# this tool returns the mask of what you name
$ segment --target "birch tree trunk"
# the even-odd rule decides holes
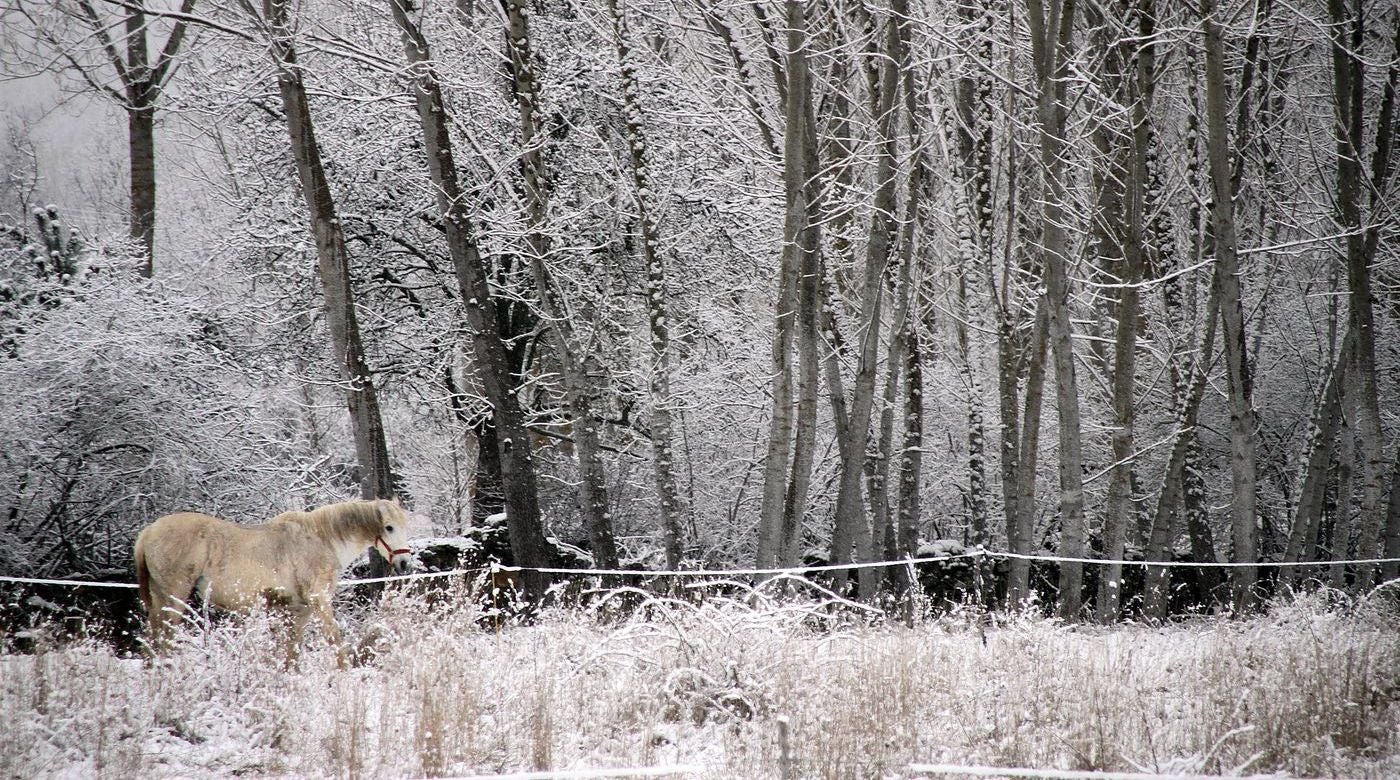
[[[347,250],[316,137],[301,70],[294,47],[286,0],[264,0],[264,13],[269,22],[272,54],[277,68],[278,87],[288,134],[317,252],[318,265],[324,292],[324,305],[332,346],[345,390],[361,477],[362,498],[388,498],[396,494],[376,391],[365,357],[357,319]]]
[[[884,281],[896,235],[896,137],[901,103],[899,99],[900,65],[908,59],[901,56],[900,24],[888,19],[883,27],[880,62],[874,100],[876,163],[876,189],[866,250],[860,324],[861,344],[850,407],[851,413],[845,433],[846,438],[833,537],[832,562],[843,563],[850,560],[851,550],[849,543],[853,541],[858,561],[868,561],[877,558],[870,521],[861,492],[861,480],[866,464],[867,442],[873,410],[884,295]],[[858,570],[861,598],[873,598],[879,572],[870,568]]]
[[[636,76],[638,64],[633,53],[625,17],[615,0],[609,0],[623,81],[623,111],[633,179],[642,232],[641,253],[648,273],[645,292],[651,348],[649,371],[651,396],[650,435],[653,452],[653,467],[660,505],[667,569],[679,569],[683,549],[681,499],[674,469],[674,429],[670,381],[671,363],[670,328],[666,311],[666,273],[658,214],[651,197],[654,191],[650,170],[650,147],[645,132],[641,107],[639,103],[640,85]]]
[[[783,87],[785,125],[783,139],[785,218],[773,355],[774,378],[772,414],[760,518],[757,566],[763,568],[794,560],[797,556],[813,457],[817,384],[816,317],[818,276],[817,229],[810,216],[815,208],[813,186],[814,143],[807,46],[806,2],[787,0],[785,7],[787,23],[785,83]],[[801,365],[794,366],[794,347]],[[793,405],[794,383],[799,397]]]
[[[527,225],[526,254],[531,276],[552,335],[563,381],[565,400],[573,425],[574,443],[580,471],[580,507],[595,564],[601,568],[619,568],[619,560],[611,521],[605,469],[602,459],[594,403],[597,393],[594,380],[589,377],[586,349],[578,342],[569,313],[545,261],[552,250],[552,241],[547,231],[549,181],[542,146],[545,142],[539,130],[539,87],[533,62],[528,17],[523,0],[502,0],[507,19],[507,41],[522,150],[520,160]]]
[[[1337,154],[1336,203],[1339,226],[1346,232],[1345,251],[1349,293],[1349,328],[1354,334],[1355,399],[1358,410],[1356,425],[1357,443],[1360,451],[1362,496],[1357,554],[1359,558],[1375,557],[1388,510],[1384,500],[1387,463],[1380,416],[1376,370],[1374,296],[1370,267],[1375,245],[1370,238],[1375,226],[1363,227],[1362,191],[1366,184],[1362,160],[1365,143],[1364,69],[1360,55],[1366,39],[1364,17],[1359,3],[1352,12],[1342,0],[1328,0],[1336,116],[1335,130]],[[1377,155],[1372,167],[1378,174],[1373,192],[1383,192],[1389,163],[1388,149],[1394,123],[1377,127]],[[1358,569],[1356,586],[1365,593],[1375,583],[1376,567],[1367,565]],[[1393,116],[1394,87],[1392,82],[1381,113]]]
[[[1071,329],[1068,278],[1068,252],[1065,177],[1065,113],[1064,96],[1075,6],[1074,0],[1027,0],[1038,101],[1037,112],[1040,159],[1045,185],[1041,233],[1051,352],[1056,382],[1056,396],[1059,424],[1060,536],[1059,555],[1069,558],[1082,558],[1085,547],[1085,520],[1079,402]],[[1060,593],[1059,614],[1066,619],[1078,619],[1082,601],[1083,565],[1074,561],[1060,564],[1059,589]]]
[[[1223,337],[1227,368],[1233,497],[1232,504],[1232,560],[1237,563],[1257,562],[1256,510],[1257,472],[1254,435],[1255,424],[1252,407],[1234,214],[1230,143],[1227,124],[1228,102],[1224,77],[1224,45],[1215,0],[1201,0],[1205,45],[1205,68],[1208,153],[1212,201],[1212,223]],[[1251,610],[1255,601],[1254,587],[1258,569],[1245,566],[1232,569],[1232,596],[1236,610]]]
[[[493,410],[507,516],[507,530],[516,563],[525,568],[520,577],[526,596],[534,601],[543,598],[550,578],[538,570],[549,565],[549,557],[539,510],[536,477],[530,443],[498,324],[485,264],[477,244],[454,159],[448,114],[427,42],[409,16],[403,0],[390,0],[391,10],[402,35],[430,175],[467,318],[472,349],[480,379]]]
[[[987,512],[986,439],[980,371],[975,367],[968,329],[985,329],[980,307],[967,305],[973,279],[992,274],[996,265],[993,242],[992,184],[993,100],[992,80],[982,68],[992,68],[993,46],[990,9],[983,2],[958,4],[958,15],[970,38],[969,44],[978,63],[958,78],[955,133],[960,183],[958,210],[960,258],[959,277],[956,283],[956,299],[960,316],[955,326],[967,400],[968,485],[967,502],[972,544],[985,547],[990,541]]]

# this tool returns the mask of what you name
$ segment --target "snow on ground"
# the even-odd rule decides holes
[[[1400,618],[1378,605],[1341,611],[1311,597],[1251,620],[1201,620],[1162,628],[1070,626],[1029,615],[985,621],[970,613],[921,620],[912,626],[870,623],[829,604],[713,599],[697,604],[653,599],[627,618],[560,610],[531,625],[483,629],[475,606],[429,605],[422,596],[391,595],[369,618],[348,621],[363,663],[341,671],[326,647],[308,648],[295,671],[286,671],[267,620],[228,621],[187,633],[170,656],[155,664],[117,656],[96,641],[0,658],[0,777],[432,776],[631,766],[698,765],[704,778],[779,777],[778,719],[788,718],[795,775],[818,778],[903,777],[910,762],[1216,774],[1282,773],[1329,777],[1400,777]]]

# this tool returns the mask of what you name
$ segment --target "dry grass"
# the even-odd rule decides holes
[[[697,605],[654,601],[642,616],[614,622],[576,613],[550,613],[535,625],[483,632],[474,607],[431,607],[399,595],[350,630],[379,654],[364,666],[340,671],[327,647],[305,653],[299,671],[284,672],[267,624],[257,620],[187,632],[172,656],[156,665],[116,657],[102,644],[81,643],[30,656],[0,656],[0,777],[258,775],[392,777],[680,763],[701,765],[712,778],[779,777],[778,718],[786,716],[797,776],[816,778],[901,777],[910,762],[1225,774],[1282,772],[1302,776],[1379,777],[1400,775],[1400,620],[1386,607],[1334,609],[1316,597],[1276,607],[1269,616],[1240,621],[1207,620],[1163,628],[1071,626],[1023,616],[985,625],[973,615],[954,615],[908,627],[860,623],[835,628],[822,606],[713,600]]]

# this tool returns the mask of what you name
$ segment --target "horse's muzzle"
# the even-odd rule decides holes
[[[392,567],[396,574],[407,574],[411,568],[411,560],[409,556],[397,556],[393,562]]]

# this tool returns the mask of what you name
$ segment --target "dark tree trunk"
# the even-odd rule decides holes
[[[651,352],[648,361],[651,408],[649,431],[653,454],[653,473],[659,501],[667,569],[678,570],[683,552],[682,502],[675,472],[675,423],[672,411],[671,372],[671,341],[666,302],[666,265],[663,251],[659,210],[649,194],[654,190],[650,175],[651,153],[639,101],[641,87],[636,71],[638,64],[633,53],[626,19],[616,0],[609,0],[609,8],[613,18],[623,86],[623,111],[631,170],[642,233],[641,254],[647,270],[645,293]]]
[[[1027,0],[1038,95],[1037,117],[1039,124],[1040,159],[1045,185],[1041,232],[1050,344],[1055,379],[1059,434],[1060,530],[1059,555],[1072,559],[1082,558],[1085,550],[1085,506],[1083,486],[1083,463],[1079,400],[1072,335],[1068,277],[1067,196],[1065,184],[1065,93],[1075,6],[1074,0]],[[1083,564],[1072,560],[1059,564],[1060,615],[1066,619],[1078,619],[1082,603]]]
[[[1361,459],[1361,512],[1357,556],[1363,559],[1375,557],[1387,513],[1384,497],[1387,466],[1379,408],[1375,340],[1374,295],[1371,268],[1374,253],[1373,226],[1363,227],[1362,191],[1367,185],[1363,171],[1362,155],[1365,145],[1364,71],[1360,53],[1365,41],[1365,23],[1361,3],[1350,10],[1342,0],[1328,0],[1336,114],[1335,128],[1337,161],[1335,201],[1339,226],[1346,232],[1345,249],[1349,294],[1349,327],[1354,333],[1353,377],[1357,408],[1356,433]],[[1377,156],[1373,163],[1373,192],[1384,192],[1390,162],[1388,151],[1394,123],[1376,128]],[[1357,571],[1357,588],[1366,592],[1375,581],[1376,567],[1367,564]],[[1393,117],[1394,83],[1383,98],[1382,116]]]
[[[387,498],[396,494],[376,391],[365,357],[357,319],[347,250],[323,164],[288,20],[286,0],[266,0],[264,10],[271,24],[273,52],[278,69],[278,86],[291,145],[316,247],[319,269],[324,291],[324,305],[335,356],[345,388],[361,475],[361,495],[365,498]]]
[[[141,275],[148,278],[152,276],[154,263],[156,194],[155,109],[151,104],[127,109],[128,121],[130,197],[129,239],[144,252],[140,269]]]
[[[454,159],[448,114],[426,42],[409,18],[402,0],[390,0],[392,11],[402,33],[429,170],[466,313],[472,349],[478,374],[493,410],[504,489],[508,535],[517,564],[526,568],[521,578],[527,598],[541,600],[550,579],[545,573],[531,570],[549,566],[549,556],[539,509],[536,476],[530,442],[505,346],[502,342],[486,266],[477,244]]]
[[[1234,211],[1230,139],[1227,125],[1228,101],[1224,73],[1224,41],[1215,0],[1201,0],[1205,42],[1206,126],[1212,202],[1212,229],[1216,258],[1216,276],[1227,370],[1233,498],[1232,505],[1232,560],[1237,563],[1253,563],[1258,560],[1256,527],[1257,473],[1254,433],[1255,424],[1252,404]],[[1245,566],[1232,569],[1232,597],[1237,610],[1252,610],[1257,569]]]
[[[504,0],[507,21],[507,40],[522,148],[520,163],[528,231],[525,242],[528,266],[545,315],[548,319],[563,382],[566,408],[573,423],[574,442],[580,470],[579,505],[596,565],[601,568],[618,568],[619,560],[611,520],[605,468],[602,457],[594,402],[597,395],[596,383],[589,375],[587,350],[579,341],[545,259],[550,254],[552,239],[546,232],[550,178],[541,144],[541,120],[539,86],[532,57],[529,18],[522,0]]]

